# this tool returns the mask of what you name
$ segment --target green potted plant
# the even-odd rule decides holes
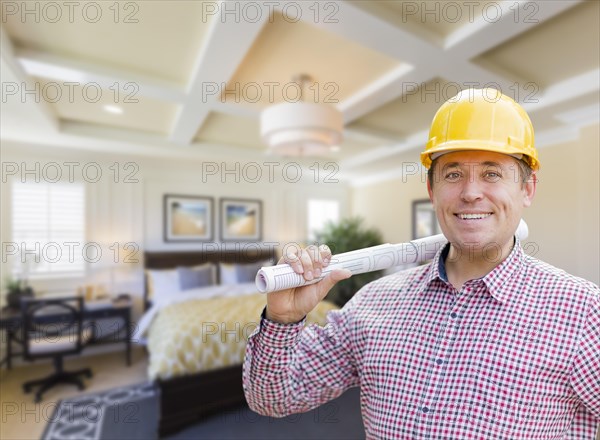
[[[32,288],[28,286],[26,280],[22,279],[14,279],[9,276],[6,280],[5,285],[7,293],[6,297],[7,305],[11,308],[16,309],[20,308],[20,304],[21,298],[29,297],[33,297],[34,295]]]
[[[377,229],[364,227],[362,218],[358,217],[342,219],[339,223],[335,224],[331,222],[327,223],[323,230],[315,234],[319,244],[326,244],[331,248],[333,255],[378,245],[383,243],[381,234]],[[352,277],[337,283],[328,294],[327,299],[335,303],[341,307],[361,288],[368,283],[378,278],[382,275],[382,271],[376,271],[352,276]]]

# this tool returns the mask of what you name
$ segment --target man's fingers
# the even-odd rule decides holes
[[[329,264],[331,260],[332,254],[330,248],[326,245],[324,244],[319,247],[319,250],[322,262],[323,267],[327,267]]]
[[[311,245],[306,248],[307,253],[308,253],[312,261],[312,265],[313,269],[312,273],[314,278],[317,278],[321,276],[322,269],[323,267],[323,263],[320,250],[317,246]]]
[[[351,270],[345,269],[337,269],[332,271],[319,282],[319,286],[322,289],[321,292],[323,296],[338,282],[344,279],[349,278],[352,274]]]
[[[310,254],[307,249],[303,249],[300,258],[301,264],[302,262],[303,272],[305,280],[310,281],[315,278],[314,274],[313,261]]]
[[[346,269],[338,269],[331,271],[331,272],[329,276],[334,282],[334,283],[348,278],[352,276],[352,272],[350,270]]]
[[[286,263],[290,265],[297,274],[304,274],[304,278],[308,281],[321,277],[322,273],[322,269],[328,265],[331,259],[331,251],[325,244],[319,247],[312,245],[304,249],[289,252],[279,260],[279,263]]]
[[[304,271],[301,260],[300,259],[295,252],[290,252],[284,256],[281,257],[278,263],[279,264],[281,264],[285,263],[289,264],[296,273],[302,274]]]

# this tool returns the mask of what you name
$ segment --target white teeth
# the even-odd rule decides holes
[[[485,218],[491,215],[491,213],[488,213],[484,214],[458,214],[458,216],[462,219],[480,219]]]

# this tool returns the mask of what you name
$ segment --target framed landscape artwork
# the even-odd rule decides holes
[[[209,241],[213,239],[213,219],[214,215],[213,202],[213,198],[201,196],[175,195],[164,195],[164,241],[172,242]]]
[[[412,239],[422,238],[442,233],[441,229],[438,223],[436,215],[432,204],[429,199],[420,199],[412,201]]]
[[[262,237],[262,201],[258,200],[244,199],[234,199],[222,198],[220,201],[220,235],[221,241],[260,241]]]

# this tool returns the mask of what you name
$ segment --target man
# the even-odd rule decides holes
[[[420,160],[428,170],[427,188],[440,225],[449,243],[437,253],[432,263],[380,279],[362,288],[343,309],[329,313],[327,327],[304,327],[303,320],[336,282],[351,275],[345,270],[336,270],[316,284],[269,294],[259,329],[249,338],[244,368],[244,388],[250,408],[264,415],[278,416],[306,411],[342,394],[349,387],[360,386],[362,412],[367,438],[392,439],[564,439],[593,440],[600,416],[600,289],[595,285],[526,255],[515,234],[520,218],[535,196],[538,161],[530,118],[517,103],[493,89],[467,89],[443,104],[434,117],[429,140]],[[332,257],[328,248],[308,249],[286,259],[307,281],[319,276]]]

